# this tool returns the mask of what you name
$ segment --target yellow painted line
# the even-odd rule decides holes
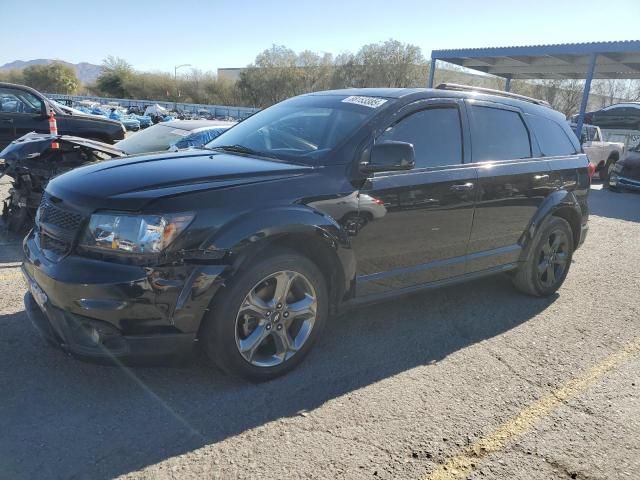
[[[483,457],[501,450],[513,439],[531,430],[539,420],[547,416],[564,402],[594,385],[607,373],[625,363],[631,358],[640,353],[640,337],[639,337],[586,371],[580,376],[568,382],[558,389],[546,395],[521,411],[517,415],[501,425],[489,435],[479,440],[463,450],[460,454],[453,457],[424,478],[428,480],[456,480],[465,478],[477,468],[480,461]]]
[[[21,273],[20,268],[16,267],[14,268],[0,269],[0,281],[9,281],[21,278],[23,278]]]

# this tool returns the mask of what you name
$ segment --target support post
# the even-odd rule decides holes
[[[433,88],[434,77],[436,66],[436,59],[432,57],[429,71],[427,87],[429,88]]]
[[[504,92],[510,92],[511,90],[511,77],[506,77],[505,86]]]
[[[588,67],[580,108],[576,124],[576,136],[580,139],[581,137],[582,127],[584,123],[584,116],[586,109],[587,105],[592,81],[595,69],[596,64],[597,54],[592,54],[590,60]]]

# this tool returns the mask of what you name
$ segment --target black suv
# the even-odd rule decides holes
[[[263,380],[282,374],[300,362],[314,344],[328,316],[344,307],[508,271],[518,289],[535,296],[549,296],[561,286],[568,272],[574,250],[584,241],[587,230],[588,161],[562,115],[537,101],[448,87],[441,89],[361,89],[320,92],[292,98],[260,112],[233,127],[203,149],[132,157],[79,168],[49,182],[33,231],[25,238],[23,270],[31,291],[24,297],[29,315],[50,340],[80,358],[132,360],[185,354],[197,339],[214,362],[228,372],[252,379]]]
[[[71,135],[112,143],[124,138],[125,131],[121,123],[98,116],[87,115],[80,113],[69,113],[54,102],[49,101],[44,95],[29,87],[6,83],[0,83],[0,151],[14,140],[30,132],[49,133],[48,115],[51,110],[55,113],[57,123],[58,133],[62,135]]]

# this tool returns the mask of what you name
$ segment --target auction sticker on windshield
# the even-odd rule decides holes
[[[343,103],[348,103],[360,105],[365,106],[371,108],[377,108],[387,102],[387,100],[382,98],[362,96],[350,96],[342,100]]]

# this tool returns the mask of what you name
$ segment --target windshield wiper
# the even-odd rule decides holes
[[[258,151],[242,145],[238,144],[232,145],[224,145],[220,146],[208,147],[213,150],[221,150],[230,152],[239,153],[250,155],[269,157],[274,158],[274,156],[261,151]]]

